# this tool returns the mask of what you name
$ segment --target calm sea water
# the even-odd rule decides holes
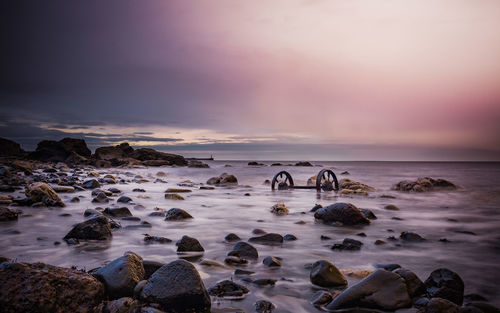
[[[148,259],[167,262],[177,259],[175,241],[186,235],[198,238],[206,250],[203,257],[222,262],[232,245],[224,241],[224,236],[232,231],[245,240],[253,236],[252,230],[258,228],[282,234],[294,234],[299,240],[276,246],[256,245],[260,256],[258,261],[248,264],[245,269],[256,271],[255,278],[278,278],[277,286],[261,288],[248,284],[251,294],[241,301],[215,301],[212,306],[214,310],[230,307],[253,311],[253,302],[264,298],[276,304],[281,312],[317,312],[308,302],[314,290],[309,281],[309,272],[303,266],[319,259],[328,259],[340,269],[372,269],[375,263],[397,263],[412,270],[424,281],[435,268],[446,267],[456,271],[464,280],[467,293],[479,293],[490,299],[495,306],[500,304],[500,163],[358,162],[312,162],[316,167],[249,167],[244,161],[209,161],[210,169],[176,168],[112,169],[99,171],[130,180],[137,174],[147,178],[151,182],[139,184],[132,182],[105,187],[117,187],[142,207],[128,205],[134,215],[151,223],[153,228],[120,229],[113,232],[113,239],[106,243],[84,243],[70,247],[61,239],[75,223],[83,221],[83,210],[97,207],[91,203],[90,191],[62,195],[68,207],[55,209],[41,208],[20,208],[30,217],[22,217],[16,222],[0,223],[0,233],[9,229],[19,230],[20,234],[0,234],[0,254],[22,261],[34,262],[39,261],[61,266],[73,266],[89,269],[97,267],[131,250]],[[323,168],[332,168],[339,178],[347,177],[375,187],[376,191],[365,197],[338,197],[335,192],[317,192],[313,190],[272,191],[264,182],[282,169],[289,171],[299,186]],[[367,227],[338,227],[315,223],[312,213],[306,213],[317,203],[325,206],[337,202],[349,202],[361,208],[370,208],[378,218]],[[164,190],[186,180],[201,183],[226,171],[237,176],[240,186],[232,188],[218,188],[214,190],[199,190],[196,186],[182,201],[164,200]],[[462,186],[462,190],[453,192],[403,193],[391,190],[392,185],[400,181],[425,176],[448,179]],[[233,277],[234,268],[207,268],[194,261],[208,288],[222,279],[232,279],[242,283],[238,277]],[[188,211],[195,219],[182,222],[165,222],[162,217],[149,217],[155,207],[167,209],[177,206]],[[403,231],[414,231],[428,240],[422,243],[390,242],[381,246],[374,245],[375,240],[399,235]],[[336,252],[328,248],[347,237],[362,241],[364,245],[359,252]],[[175,243],[145,245],[143,239],[143,233],[171,238]],[[262,263],[262,258],[269,255],[283,257],[282,268],[269,270]],[[278,217],[271,214],[269,208],[277,202],[284,202],[290,211],[290,215]],[[167,172],[166,183],[153,183],[158,171]],[[388,211],[383,208],[388,204],[396,204],[401,211]],[[69,203],[69,199],[75,195],[84,197],[80,203]],[[133,225],[138,222],[120,221],[122,226]],[[131,192],[135,188],[144,188],[146,193]],[[358,278],[348,277],[349,284],[355,283]],[[332,240],[320,240],[321,235],[330,236]],[[439,242],[440,238],[447,238],[450,242]],[[367,237],[356,236],[361,232],[366,233]],[[396,199],[380,197],[389,194]],[[114,200],[107,206],[118,206]],[[351,175],[339,175],[346,170]],[[60,213],[71,213],[66,218]]]

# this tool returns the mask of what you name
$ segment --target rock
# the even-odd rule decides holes
[[[330,223],[339,222],[345,225],[370,224],[370,222],[365,216],[357,207],[352,204],[348,203],[337,203],[317,210],[314,215],[315,219],[321,220],[325,223]]]
[[[225,240],[229,242],[236,241],[242,240],[241,239],[241,238],[235,234],[233,233],[231,233],[225,236]]]
[[[467,308],[475,308],[480,310],[484,313],[500,313],[500,309],[490,304],[483,302],[470,302],[464,307]]]
[[[257,313],[272,313],[276,308],[276,306],[272,303],[268,301],[264,300],[258,300],[254,305]]]
[[[158,303],[161,309],[171,312],[193,312],[206,313],[210,312],[211,301],[199,274],[193,265],[186,261],[181,259],[172,262],[163,266],[152,275],[142,290],[141,295],[141,300],[151,303]]]
[[[347,178],[346,178],[339,180],[339,188],[342,190],[349,190],[355,193],[359,193],[370,192],[375,191],[375,188]]]
[[[98,192],[97,194],[92,200],[93,203],[108,203],[109,201],[109,199],[104,192]]]
[[[261,236],[253,237],[252,237],[247,241],[263,244],[279,244],[283,242],[283,238],[280,234],[272,233],[268,233]]]
[[[309,162],[305,161],[300,161],[302,162],[298,162],[294,165],[297,166],[304,166],[310,167],[314,166]]]
[[[311,298],[310,303],[318,307],[324,306],[331,302],[333,298],[333,296],[330,292],[322,290],[321,290],[314,293]]]
[[[87,273],[76,270],[58,267],[42,263],[15,263],[5,262],[0,265],[0,283],[2,287],[0,290],[0,307],[2,312],[94,312],[94,307],[96,307],[104,297],[104,286],[96,279]]]
[[[108,302],[105,306],[105,310],[102,310],[108,313],[130,313],[134,312],[134,309],[140,305],[137,301],[129,297],[124,297],[119,299],[118,299]],[[100,312],[103,313],[105,312]]]
[[[19,144],[15,142],[5,138],[0,138],[0,157],[6,157],[21,156],[25,154],[25,151],[21,148]]]
[[[254,161],[250,161],[252,162],[248,162],[248,166],[265,166],[265,164]]]
[[[225,258],[224,262],[229,265],[238,265],[247,264],[248,262],[248,260],[244,259],[234,256],[230,256],[226,258]]]
[[[203,252],[204,250],[200,243],[197,239],[184,235],[176,244],[177,248],[177,252]]]
[[[75,192],[75,188],[71,186],[64,186],[54,185],[50,187],[56,192],[59,193],[70,193]]]
[[[127,156],[140,161],[143,161],[143,164],[150,166],[175,165],[184,166],[188,164],[186,160],[182,156],[168,153],[160,152],[153,149],[147,148],[142,148],[135,150]],[[163,161],[161,162],[146,162],[148,161]]]
[[[135,150],[127,143],[122,143],[122,144],[115,146],[110,146],[97,148],[94,155],[96,159],[103,160],[107,160],[118,159],[126,157],[127,157]]]
[[[425,294],[426,290],[424,283],[420,280],[416,274],[409,270],[404,268],[398,268],[394,270],[394,274],[395,273],[401,276],[405,281],[407,288],[408,293],[411,298],[412,298]]]
[[[286,234],[283,238],[284,241],[293,241],[297,240],[297,237],[292,234]]]
[[[254,234],[264,234],[268,233],[264,230],[259,228],[255,229],[253,229],[252,232]]]
[[[122,196],[118,198],[117,201],[119,203],[127,203],[132,202],[132,199],[130,197],[126,196]]]
[[[57,194],[48,184],[40,182],[36,182],[31,184],[27,186],[25,192],[26,196],[30,198],[31,201],[35,203],[40,202],[47,206],[53,206],[64,207],[65,205]]]
[[[209,185],[228,185],[237,184],[238,182],[237,178],[233,175],[227,174],[228,173],[224,173],[217,177],[213,177],[206,181],[208,182],[205,182]]]
[[[411,232],[403,232],[400,234],[400,238],[405,241],[414,242],[420,242],[425,241],[425,239],[419,235],[415,233]]]
[[[10,221],[17,220],[18,218],[19,212],[16,211],[6,207],[0,207],[0,222]]]
[[[144,241],[147,243],[159,243],[161,244],[168,243],[172,242],[172,240],[168,238],[159,236],[151,236],[148,234],[144,234]]]
[[[86,189],[92,189],[99,188],[101,186],[99,182],[95,179],[85,181],[82,185],[82,187]]]
[[[389,263],[385,264],[376,264],[374,265],[377,269],[378,268],[384,269],[388,271],[393,271],[397,269],[401,268],[401,265],[394,263]]]
[[[108,296],[114,299],[133,295],[134,288],[139,281],[143,280],[145,276],[145,272],[141,257],[133,252],[127,252],[125,255],[116,259],[104,266],[98,269],[94,272],[94,276],[96,277],[104,283],[106,287],[106,292]]]
[[[126,207],[121,207],[117,208],[107,208],[102,212],[105,214],[114,217],[123,217],[132,216],[132,214],[128,208]]]
[[[442,298],[453,302],[458,305],[462,305],[463,301],[464,289],[464,285],[463,281],[460,276],[456,273],[448,269],[444,268],[440,268],[432,272],[429,277],[425,281],[425,283],[429,296],[435,298]]]
[[[393,189],[396,190],[408,192],[424,192],[444,190],[456,190],[461,187],[447,180],[441,179],[435,179],[428,177],[422,177],[424,178],[419,178],[415,181],[410,181],[408,180],[402,181],[393,186]]]
[[[267,256],[267,257],[263,259],[263,264],[269,267],[281,267],[281,263],[279,259],[275,257],[271,256]]]
[[[360,250],[363,244],[362,242],[354,239],[349,238],[345,238],[341,244],[335,244],[330,248],[333,250],[344,250],[353,251]]]
[[[364,307],[391,311],[410,306],[411,302],[404,279],[398,274],[381,269],[379,269],[368,276],[356,284],[348,288],[335,298],[331,303],[326,306],[326,310],[335,310],[353,307]]]
[[[384,209],[394,211],[398,211],[401,209],[395,205],[391,204],[387,205],[384,208]]]
[[[424,308],[419,310],[419,313],[459,313],[459,307],[454,303],[445,299],[439,298],[433,298],[429,300]]]
[[[235,256],[239,257],[256,259],[258,258],[258,254],[257,249],[250,244],[246,243],[247,242],[240,241],[234,246],[232,251],[227,255],[231,256]]]
[[[184,197],[181,196],[177,194],[165,194],[165,199],[174,200],[185,200]]]
[[[67,240],[73,238],[73,239],[92,240],[106,240],[112,237],[110,224],[108,218],[101,216],[97,216],[81,223],[76,224],[72,229],[63,239]]]
[[[367,209],[359,209],[367,219],[372,220],[378,219],[377,218],[376,216],[371,210]]]
[[[142,260],[142,262],[145,272],[144,279],[149,279],[150,277],[153,273],[164,265],[166,265],[163,263],[150,260]]]
[[[340,271],[331,263],[325,260],[320,260],[315,262],[312,266],[310,274],[310,279],[312,283],[318,286],[325,287],[333,287],[347,285],[347,281]]]
[[[164,192],[167,193],[188,193],[193,191],[189,189],[173,188],[169,188]]]
[[[172,208],[166,212],[165,220],[168,221],[178,220],[189,219],[193,218],[189,213],[182,209],[176,208]]]
[[[35,151],[30,153],[29,154],[29,158],[40,161],[49,162],[65,162],[69,157],[69,161],[74,162],[84,161],[91,156],[91,152],[88,148],[84,140],[81,139],[65,138],[59,141],[46,140],[39,142]]]
[[[286,215],[290,212],[289,211],[286,207],[284,203],[277,203],[271,207],[271,213],[276,214],[274,215],[281,216]]]
[[[193,168],[209,168],[209,165],[198,160],[192,160],[188,162],[188,167]]]
[[[308,212],[315,212],[320,209],[324,207],[323,206],[319,204],[317,204]]]
[[[232,299],[241,299],[245,297],[245,295],[249,293],[249,290],[245,286],[237,284],[229,280],[225,280],[220,282],[208,289],[208,294],[212,296],[223,298]]]

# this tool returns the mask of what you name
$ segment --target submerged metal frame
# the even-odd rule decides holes
[[[325,191],[332,191],[330,190],[339,191],[339,186],[337,178],[334,172],[328,169],[323,169],[316,175],[316,184],[313,186],[295,186],[292,176],[286,171],[281,171],[276,174],[273,178],[271,184],[272,190],[279,189],[277,190],[298,189],[315,189],[318,191],[324,190]]]

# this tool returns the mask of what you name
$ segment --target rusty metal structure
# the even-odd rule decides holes
[[[326,169],[322,169],[316,177],[316,184],[308,186],[296,186],[291,175],[286,171],[281,171],[274,176],[272,180],[271,185],[272,190],[305,189],[315,189],[318,191],[339,191],[339,184],[336,176],[333,171]]]

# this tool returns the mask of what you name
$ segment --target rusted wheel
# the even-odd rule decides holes
[[[318,174],[316,180],[316,188],[318,191],[322,190],[329,191],[333,190],[337,191],[339,190],[339,186],[338,181],[335,174],[331,170],[323,169]]]
[[[289,189],[289,188],[294,186],[294,184],[293,180],[291,176],[288,172],[284,171],[281,171],[274,176],[271,183],[272,190],[275,190],[276,187],[279,190],[284,190]]]

